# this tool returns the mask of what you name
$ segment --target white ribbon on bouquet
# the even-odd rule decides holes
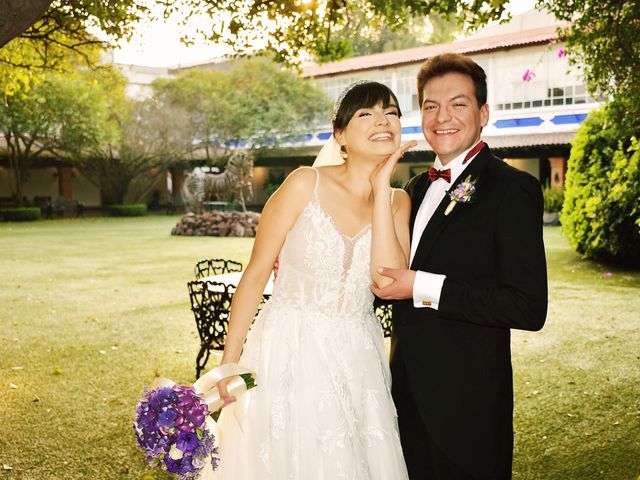
[[[235,363],[228,363],[215,368],[202,375],[193,385],[196,392],[203,400],[206,403],[210,413],[214,412],[220,409],[225,403],[218,390],[217,385],[219,381],[227,378],[231,378],[227,386],[228,394],[235,397],[237,404],[234,410],[236,419],[242,430],[248,408],[249,400],[249,396],[244,395],[247,391],[247,387],[244,379],[239,375],[249,374],[255,379],[256,373]],[[157,377],[153,382],[149,389],[154,390],[161,387],[171,387],[177,383],[167,378]]]

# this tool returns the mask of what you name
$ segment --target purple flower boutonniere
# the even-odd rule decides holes
[[[457,203],[468,203],[472,201],[472,196],[476,190],[475,184],[477,180],[471,180],[471,176],[468,176],[464,181],[457,185],[455,189],[449,193],[451,201],[444,212],[445,216],[449,215],[455,207]]]

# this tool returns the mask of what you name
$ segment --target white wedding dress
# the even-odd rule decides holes
[[[373,296],[369,289],[371,228],[370,224],[352,238],[340,232],[329,215],[321,207],[317,189],[322,176],[317,174],[314,194],[288,234],[279,256],[279,271],[273,294],[262,310],[251,329],[239,364],[257,372],[257,386],[245,394],[249,406],[241,429],[233,412],[241,403],[235,402],[223,410],[218,423],[220,466],[214,473],[208,472],[202,477],[220,480],[377,480],[408,479],[400,444],[395,409],[391,397],[389,368],[380,324],[373,312]]]

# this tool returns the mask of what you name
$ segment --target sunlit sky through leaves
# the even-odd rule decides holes
[[[222,47],[197,39],[193,45],[187,46],[180,42],[181,34],[186,31],[194,36],[197,29],[207,30],[209,23],[206,18],[191,19],[189,26],[185,27],[179,24],[179,19],[148,21],[140,24],[135,35],[130,42],[123,42],[122,47],[114,52],[115,61],[119,63],[152,66],[173,66],[193,64],[223,56],[227,51],[226,47]],[[512,15],[516,15],[535,7],[535,0],[512,0],[508,9]]]

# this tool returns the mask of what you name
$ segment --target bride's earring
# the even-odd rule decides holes
[[[346,163],[348,156],[348,155],[344,146],[341,146],[341,156]]]

